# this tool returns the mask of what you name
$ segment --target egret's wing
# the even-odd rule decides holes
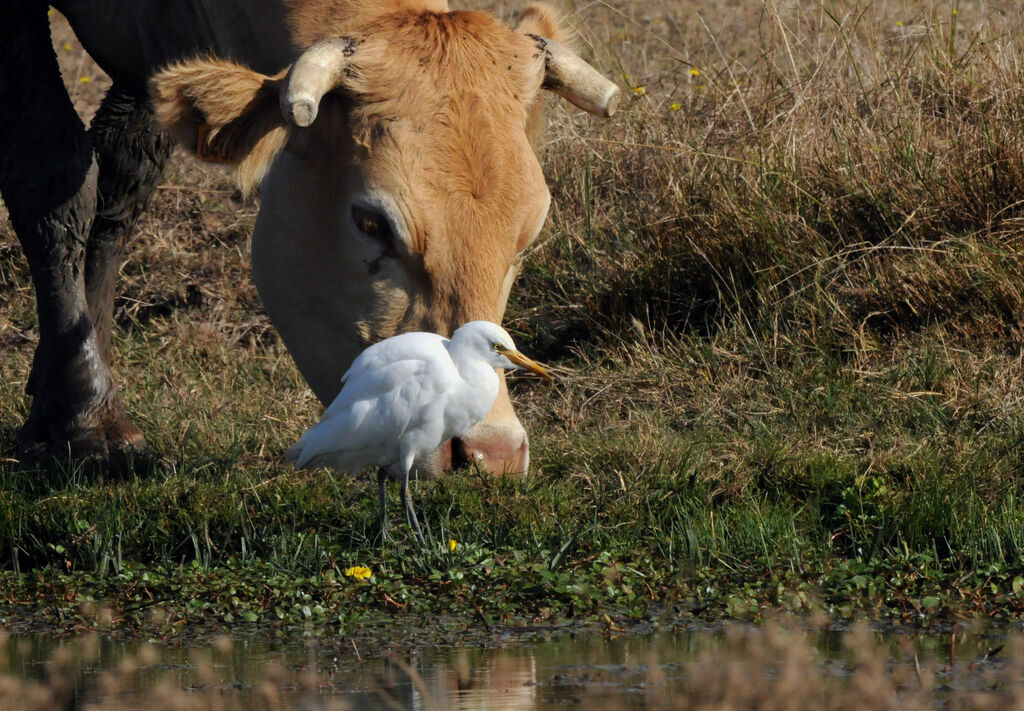
[[[383,411],[388,393],[410,378],[414,378],[422,368],[421,361],[406,361],[384,363],[375,369],[366,369],[349,378],[342,390],[325,412],[321,420],[304,434],[297,444],[288,450],[285,457],[291,457],[299,469],[317,459],[332,455],[340,461],[360,459],[358,452],[372,449],[383,450],[395,425],[388,421],[396,414]],[[352,468],[357,468],[353,461]]]
[[[344,410],[347,403],[373,398],[401,384],[401,379],[409,376],[405,369],[412,366],[398,366],[399,363],[422,362],[426,365],[437,363],[445,366],[451,363],[451,357],[444,346],[446,339],[434,333],[404,333],[376,343],[360,353],[342,377],[342,390],[328,408],[325,416],[335,410]]]
[[[374,344],[365,349],[352,363],[347,372],[341,377],[344,382],[369,370],[375,370],[383,364],[405,360],[420,360],[440,349],[446,350],[443,345],[449,340],[437,334],[421,332],[411,332],[397,335]]]
[[[442,417],[444,408],[453,389],[460,380],[458,372],[445,352],[445,357],[422,360],[415,376],[405,379],[400,386],[390,391],[385,398],[386,410],[397,414],[393,421],[400,438],[410,427],[423,427],[425,422]]]
[[[366,359],[358,370],[353,367],[342,391],[328,409],[320,422],[308,431],[285,455],[300,468],[307,465],[326,464],[342,470],[355,471],[371,466],[385,466],[398,461],[400,439],[410,426],[415,427],[442,407],[445,393],[458,376],[443,347],[440,352],[428,348],[425,355],[421,346],[417,352],[421,357],[388,363]]]

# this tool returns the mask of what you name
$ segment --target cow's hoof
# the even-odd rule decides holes
[[[74,423],[58,422],[45,418],[34,409],[28,421],[19,433],[18,457],[22,463],[47,469],[53,472],[76,473],[91,478],[124,478],[131,475],[145,475],[150,473],[161,458],[146,440],[142,432],[125,414],[121,405],[117,403],[103,408],[93,417],[78,417]]]

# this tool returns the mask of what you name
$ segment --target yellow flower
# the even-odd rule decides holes
[[[679,103],[673,103],[669,106],[671,110],[676,111],[680,110],[683,106]]]
[[[348,577],[353,577],[359,580],[365,580],[371,577],[372,572],[369,568],[362,566],[354,566],[344,570],[344,575]]]
[[[62,48],[66,51],[71,51],[73,46],[69,43],[65,43]]]
[[[646,93],[646,89],[642,86],[637,86],[631,91],[637,96],[644,96]]]
[[[80,82],[84,83],[88,83],[91,82],[91,78],[88,76],[84,76],[80,77]]]
[[[901,27],[903,26],[903,22],[898,20],[894,23],[896,27]]]
[[[449,550],[450,552],[454,552],[459,544],[454,539],[450,539],[448,543]]]
[[[691,76],[695,77],[700,75],[700,70],[696,68],[691,68],[689,71],[690,76]]]

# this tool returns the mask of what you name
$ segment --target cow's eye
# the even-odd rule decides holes
[[[389,221],[384,215],[358,206],[352,206],[352,213],[353,220],[358,229],[366,235],[382,242],[389,247],[393,247],[393,235]]]

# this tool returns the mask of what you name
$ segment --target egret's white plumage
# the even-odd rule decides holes
[[[488,414],[499,392],[499,378],[495,368],[525,368],[550,379],[543,368],[517,351],[510,336],[499,325],[486,321],[470,321],[455,331],[450,339],[431,333],[414,332],[398,335],[372,345],[357,357],[342,378],[343,387],[318,424],[309,429],[284,455],[298,467],[325,466],[352,473],[379,466],[378,476],[382,533],[386,527],[384,479],[389,474],[401,482],[401,495],[409,520],[418,536],[422,537],[408,491],[408,478],[417,458],[438,448],[444,441],[463,435]]]

